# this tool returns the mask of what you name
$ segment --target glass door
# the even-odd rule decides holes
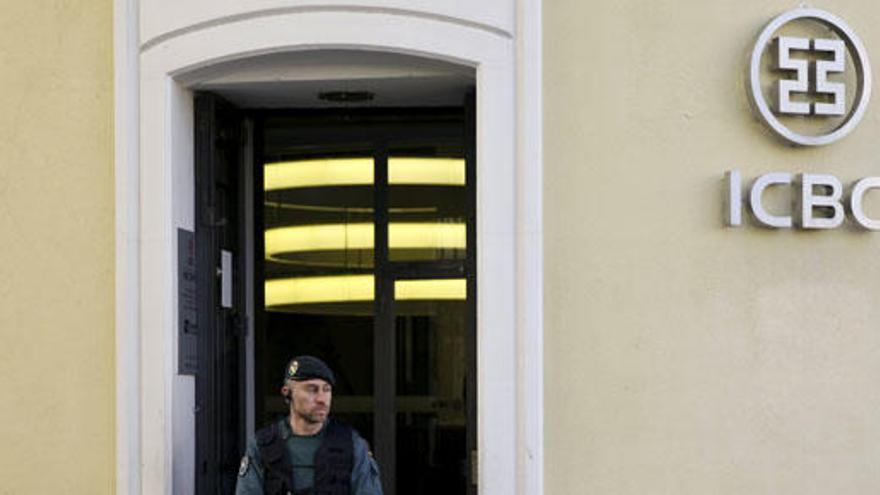
[[[262,418],[265,422],[287,413],[287,407],[278,392],[283,368],[292,356],[307,354],[322,357],[335,372],[338,378],[333,403],[333,414],[350,424],[368,439],[373,435],[373,343],[374,339],[372,230],[374,213],[373,162],[368,145],[350,143],[348,149],[337,151],[302,152],[288,156],[274,147],[262,166],[262,243],[263,312],[258,342],[262,342],[259,369],[262,373]]]
[[[257,426],[286,413],[278,391],[282,367],[292,355],[311,354],[324,358],[338,375],[331,414],[355,426],[371,445],[380,465],[386,495],[473,493],[471,461],[475,442],[475,226],[473,161],[467,145],[467,113],[461,109],[308,111],[262,113],[258,118],[260,191],[255,192],[259,214],[256,253],[263,253],[256,273],[260,311],[257,320]]]
[[[467,285],[464,278],[431,278],[427,279],[396,279],[393,285],[394,297],[393,312],[396,367],[396,392],[394,404],[396,436],[396,482],[398,494],[408,493],[429,494],[467,493],[469,475],[468,424],[468,350],[472,327],[468,324]]]

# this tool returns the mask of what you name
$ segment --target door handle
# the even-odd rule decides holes
[[[233,268],[233,252],[226,250],[221,250],[221,263],[218,269],[218,274],[220,277],[221,301],[221,307],[231,309],[233,306],[232,296]]]

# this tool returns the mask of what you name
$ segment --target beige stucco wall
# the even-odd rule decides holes
[[[114,247],[112,133],[112,2],[108,0],[77,0],[61,2],[31,2],[5,1],[0,4],[0,202],[0,375],[2,382],[0,398],[0,494],[68,493],[90,495],[114,492],[114,412],[113,251]]]
[[[750,111],[743,78],[750,49],[762,26],[797,2],[672,0],[604,2],[544,1],[545,191],[545,404],[546,494],[590,494],[863,494],[880,492],[880,234],[844,229],[823,232],[771,231],[749,226],[729,230],[722,225],[722,173],[739,167],[747,180],[771,171],[832,173],[845,182],[880,173],[880,104],[876,97],[860,127],[841,142],[819,149],[793,149],[772,138]],[[876,1],[830,1],[820,5],[849,21],[880,65],[880,8]],[[871,212],[880,218],[876,197]]]

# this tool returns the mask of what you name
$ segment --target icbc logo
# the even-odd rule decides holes
[[[871,73],[864,46],[849,26],[836,16],[817,9],[800,8],[785,13],[771,21],[759,36],[752,53],[750,69],[750,89],[753,102],[761,118],[776,134],[792,143],[802,145],[821,145],[831,143],[849,133],[863,116],[871,92]]]
[[[842,40],[832,39],[813,39],[779,36],[776,41],[778,69],[795,71],[797,79],[782,79],[777,82],[778,103],[777,112],[784,114],[844,115],[846,84],[839,82],[829,82],[829,73],[843,73],[845,68],[845,46]],[[792,50],[823,52],[830,53],[834,57],[830,60],[817,60],[814,64],[813,78],[816,95],[827,95],[831,97],[832,103],[813,102],[815,103],[793,101],[792,93],[810,94],[809,81],[809,63],[807,59],[797,59],[792,57]]]

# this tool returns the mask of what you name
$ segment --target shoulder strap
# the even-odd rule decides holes
[[[256,439],[264,469],[264,490],[267,495],[285,495],[293,490],[293,470],[286,449],[284,440],[278,429],[277,421],[259,430],[256,434]]]
[[[315,470],[314,493],[318,495],[349,495],[351,487],[351,476],[353,465],[353,443],[351,427],[341,422],[331,419],[326,426],[327,430],[323,441],[315,455]]]

